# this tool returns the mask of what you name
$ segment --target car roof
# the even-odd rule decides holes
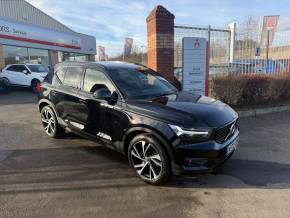
[[[24,63],[21,63],[17,64],[10,64],[5,67],[9,66],[22,65],[43,65],[41,64],[36,64],[28,63],[22,64]]]
[[[60,63],[55,66],[72,66],[77,65],[86,66],[96,66],[104,68],[108,70],[124,68],[134,68],[142,66],[142,65],[131,63],[116,61],[106,61],[88,62],[82,62],[70,61],[67,61]]]

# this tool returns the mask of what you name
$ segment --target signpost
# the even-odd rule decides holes
[[[266,47],[266,71],[268,74],[269,68],[269,48],[272,43],[274,39],[274,35],[276,31],[278,25],[279,15],[275,15],[271,16],[264,16],[263,19],[263,23],[261,35],[261,39],[260,44]]]
[[[205,38],[191,37],[184,37],[183,40],[183,90],[194,94],[203,95],[208,95],[208,45]]]

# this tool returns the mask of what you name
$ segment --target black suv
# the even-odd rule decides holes
[[[210,172],[223,163],[232,155],[238,143],[239,131],[237,125],[238,114],[227,105],[219,101],[206,97],[177,91],[169,82],[156,72],[141,65],[118,62],[83,63],[71,62],[65,62],[55,66],[54,75],[43,83],[39,89],[39,109],[44,130],[50,136],[56,138],[61,137],[66,131],[70,131],[114,149],[128,156],[130,164],[140,177],[145,181],[152,184],[160,184],[166,182],[172,173],[176,174],[182,172]]]

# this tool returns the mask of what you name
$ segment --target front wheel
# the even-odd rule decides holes
[[[144,181],[153,185],[160,185],[168,181],[171,173],[170,166],[170,162],[166,153],[163,147],[155,138],[150,135],[146,134],[142,134],[135,137],[130,143],[128,150],[128,157],[130,164],[135,170],[140,178]]]
[[[46,106],[42,108],[41,113],[41,119],[43,127],[47,135],[48,135],[53,138],[58,138],[62,137],[65,133],[65,131],[58,123],[57,118],[55,114],[52,109],[48,106]]]
[[[32,79],[31,86],[31,90],[34,92],[36,92],[37,86],[40,85],[40,81],[36,79],[34,79],[33,81]]]

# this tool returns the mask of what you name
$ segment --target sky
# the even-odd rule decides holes
[[[212,25],[212,26],[225,28],[229,22],[236,21],[238,25],[244,21],[250,16],[259,21],[261,16],[266,15],[280,15],[279,26],[279,30],[290,30],[290,0],[194,0],[116,0],[26,0],[30,3],[75,31],[95,36],[97,42],[97,46],[102,45],[107,47],[107,53],[113,52],[123,47],[125,37],[133,37],[135,44],[146,45],[147,36],[146,23],[146,18],[155,5],[162,5],[175,15],[175,24],[180,24],[202,26]]]

